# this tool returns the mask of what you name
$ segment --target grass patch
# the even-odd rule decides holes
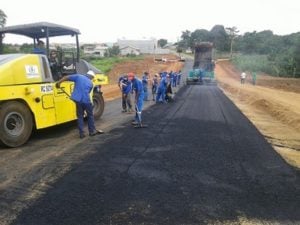
[[[105,74],[109,72],[113,67],[115,65],[122,62],[125,62],[138,60],[142,60],[144,58],[141,56],[132,56],[130,57],[113,57],[96,59],[92,59],[90,62],[92,65],[99,69]]]
[[[242,71],[258,72],[262,72],[270,74],[277,75],[276,67],[268,60],[268,56],[266,55],[237,55],[233,58],[232,62],[233,60],[234,65]]]

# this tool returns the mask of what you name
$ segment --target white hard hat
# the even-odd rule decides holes
[[[94,71],[90,70],[87,72],[87,76],[88,75],[94,78],[95,76],[95,75]]]

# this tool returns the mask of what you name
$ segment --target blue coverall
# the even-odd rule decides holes
[[[141,113],[143,108],[144,92],[142,81],[135,77],[132,81],[132,89],[135,93],[135,98],[136,108],[137,108],[136,110]],[[135,118],[135,122],[139,122],[140,124],[142,121],[142,117],[140,113],[140,119],[137,112],[136,113]]]
[[[71,99],[75,102],[76,106],[76,112],[78,120],[78,127],[80,136],[84,135],[83,127],[84,129],[84,111],[86,111],[87,115],[88,128],[89,134],[92,134],[96,129],[94,124],[93,107],[91,99],[90,94],[93,88],[93,84],[91,80],[86,76],[81,74],[74,74],[68,76],[68,80],[74,82],[75,84],[74,89],[71,95]]]
[[[144,100],[147,101],[148,101],[148,75],[144,74],[142,78],[142,81],[144,93]]]
[[[123,77],[122,84],[122,89],[121,87],[122,93],[122,103],[123,111],[127,111],[128,109],[129,113],[132,109],[132,106],[130,97],[131,89],[132,89],[131,85],[131,81],[126,77],[124,79]]]
[[[167,85],[166,74],[163,74],[160,82],[158,88],[156,98],[156,103],[163,102],[165,102],[165,98],[166,90]]]

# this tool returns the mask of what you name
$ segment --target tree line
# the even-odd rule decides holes
[[[239,36],[237,27],[228,27],[226,28],[222,25],[215,25],[210,31],[203,29],[197,29],[192,32],[188,30],[182,32],[181,39],[177,44],[177,51],[180,52],[190,49],[192,52],[198,42],[207,41],[212,42],[216,51],[219,52],[230,52],[231,57],[235,58],[247,55],[247,59],[251,59],[252,63],[252,70],[257,70],[262,69],[262,72],[267,72],[274,75],[283,76],[300,77],[300,32],[287,35],[276,35],[270,30],[265,30],[260,32],[252,31]],[[260,61],[263,58],[266,65],[259,67]],[[258,64],[254,64],[256,60]]]

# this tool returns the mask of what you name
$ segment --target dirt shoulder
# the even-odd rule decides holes
[[[219,61],[216,66],[216,77],[220,86],[224,91],[227,96],[231,99],[267,139],[278,153],[290,164],[296,167],[300,168],[300,83],[300,79],[279,78],[273,77],[263,74],[258,74],[256,85],[252,85],[250,73],[247,73],[246,83],[241,86],[240,79],[240,72],[228,61]]]

